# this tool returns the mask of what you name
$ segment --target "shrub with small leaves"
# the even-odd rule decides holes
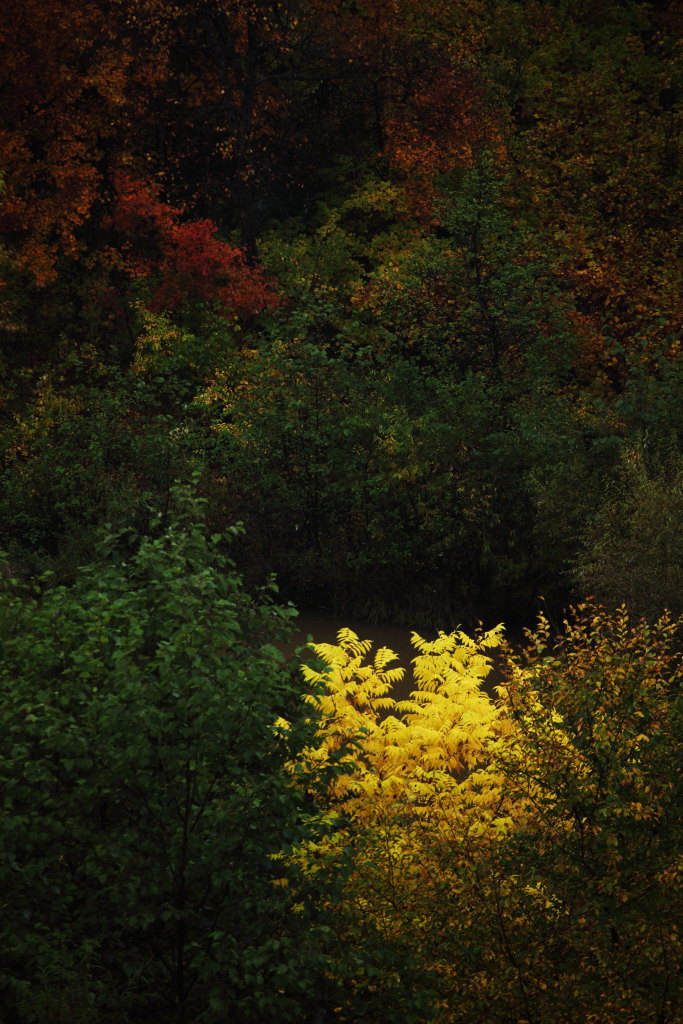
[[[3,856],[0,868],[0,1004],[12,1024],[112,1021],[224,1022],[301,1021],[322,998],[322,949],[328,931],[320,914],[313,921],[305,887],[284,855],[293,845],[319,833],[303,790],[294,787],[284,766],[306,742],[312,718],[298,696],[300,686],[275,644],[286,636],[294,609],[277,606],[267,590],[256,600],[245,593],[218,537],[206,537],[195,498],[176,488],[170,524],[141,541],[119,536],[103,539],[99,562],[82,569],[70,588],[45,579],[34,594],[3,577],[0,617],[3,659],[0,671],[0,781],[4,804],[0,833]]]

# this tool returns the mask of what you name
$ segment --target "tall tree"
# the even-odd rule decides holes
[[[210,541],[201,522],[199,503],[177,488],[166,528],[144,541],[107,537],[99,549],[99,564],[81,568],[71,589],[47,581],[38,596],[16,589],[3,574],[0,610],[3,662],[0,677],[3,794],[2,845],[0,1001],[16,1024],[50,1020],[58,1024],[90,1020],[212,1022],[305,1021],[324,1003],[324,929],[310,917],[305,881],[284,854],[318,832],[306,794],[293,786],[285,765],[310,741],[312,721],[299,697],[300,685],[274,644],[285,639],[292,610],[275,605],[268,591],[249,598],[215,536]]]

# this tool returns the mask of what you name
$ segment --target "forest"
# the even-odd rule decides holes
[[[0,857],[0,1024],[681,1024],[683,1020],[683,141],[683,7],[675,0],[5,0],[0,7]],[[290,653],[298,611],[323,608],[342,621],[401,624],[413,631],[413,692],[405,692],[406,665],[349,629]]]

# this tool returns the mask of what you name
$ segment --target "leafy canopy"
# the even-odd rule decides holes
[[[0,783],[3,793],[0,937],[4,952],[0,981],[3,1006],[11,1006],[16,1021],[61,1021],[113,1019],[222,1022],[227,1010],[234,1021],[296,1020],[316,990],[325,924],[311,922],[293,866],[281,858],[294,845],[318,831],[303,791],[295,788],[283,766],[303,748],[313,724],[298,696],[300,686],[275,644],[287,636],[293,609],[275,605],[268,589],[255,599],[245,593],[218,536],[208,538],[199,517],[200,505],[182,489],[173,490],[170,520],[141,542],[130,536],[104,538],[99,562],[81,569],[71,587],[58,586],[48,577],[36,593],[25,593],[4,576],[0,613],[3,661],[0,671]]]

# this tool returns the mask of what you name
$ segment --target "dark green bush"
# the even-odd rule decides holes
[[[4,805],[0,828],[3,855],[0,865],[0,1004],[5,1024],[97,1022],[247,1022],[307,1020],[324,998],[322,950],[328,931],[295,872],[281,856],[318,829],[302,789],[293,787],[285,765],[308,740],[312,727],[299,696],[300,684],[274,644],[287,636],[293,609],[274,605],[268,592],[249,598],[215,537],[207,539],[194,502],[175,489],[171,525],[122,551],[122,537],[103,540],[98,562],[80,570],[69,588],[44,579],[39,590],[27,594],[4,575],[0,613],[3,660],[0,669],[0,782]]]

